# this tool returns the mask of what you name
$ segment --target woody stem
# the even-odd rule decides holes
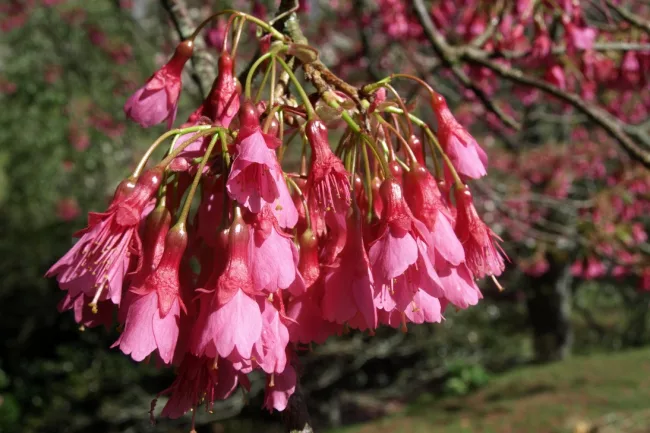
[[[314,109],[304,89],[293,72],[292,70],[282,58],[275,56],[275,58],[285,71],[288,75],[295,86],[304,104],[307,115],[308,120],[313,119],[315,115]]]

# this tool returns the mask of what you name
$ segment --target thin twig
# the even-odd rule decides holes
[[[645,31],[650,34],[650,21],[644,20],[638,15],[622,7],[617,5],[611,0],[606,0],[607,5],[613,10],[622,18],[626,21],[633,26]]]

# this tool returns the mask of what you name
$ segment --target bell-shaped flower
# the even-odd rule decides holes
[[[452,223],[453,217],[449,209],[443,200],[436,181],[426,168],[418,164],[412,164],[410,171],[405,174],[404,183],[405,199],[414,216],[426,226],[431,235],[429,239],[430,246],[429,250],[435,249],[448,261],[455,266],[465,260],[463,248],[454,232]],[[429,254],[433,264],[434,261],[431,254]]]
[[[124,330],[114,345],[119,347],[125,354],[130,355],[136,361],[141,361],[157,349],[161,360],[168,365],[172,362],[179,334],[179,324],[181,309],[185,308],[181,298],[181,292],[179,274],[179,266],[187,244],[187,235],[183,223],[169,230],[165,240],[165,248],[156,270],[147,276],[141,286],[132,288],[131,292],[135,295],[129,306],[124,326]]]
[[[223,358],[216,359],[205,357],[197,357],[187,353],[179,366],[175,380],[170,387],[160,392],[158,396],[169,395],[169,399],[161,412],[161,416],[173,419],[177,419],[190,410],[196,408],[200,403],[205,403],[208,410],[212,408],[214,402],[218,400],[225,400],[233,393],[242,377],[233,367],[231,362]]]
[[[455,232],[462,244],[465,252],[466,263],[469,269],[476,278],[482,278],[487,275],[499,276],[505,268],[503,252],[498,242],[502,240],[481,220],[473,204],[472,194],[466,186],[465,188],[455,190],[457,213]]]
[[[307,181],[307,195],[311,209],[323,212],[330,210],[343,215],[350,206],[351,199],[350,192],[350,176],[340,159],[332,151],[329,144],[327,129],[323,122],[317,119],[311,119],[305,126],[305,133],[311,148],[311,157],[310,168]]]
[[[282,411],[286,409],[290,396],[295,392],[297,377],[295,370],[291,365],[287,365],[287,366],[282,373],[278,374],[269,375],[267,379],[267,384],[265,389],[264,408],[267,408],[271,412],[274,410]]]
[[[144,86],[137,90],[126,102],[124,108],[126,115],[143,127],[149,127],[167,120],[167,127],[171,128],[176,115],[182,84],[181,76],[185,63],[191,58],[193,50],[193,42],[188,40],[180,43],[171,59],[148,79]]]
[[[282,231],[275,216],[267,204],[258,214],[253,214],[253,221],[251,225],[250,248],[250,256],[252,280],[257,291],[265,290],[272,293],[279,289],[286,289],[295,281],[299,254],[291,236]]]
[[[253,349],[253,357],[257,365],[268,374],[282,373],[287,365],[286,350],[289,343],[289,332],[281,317],[281,313],[268,298],[257,297],[262,313],[263,326],[261,336]],[[281,294],[278,293],[279,300],[281,301]]]
[[[363,241],[360,215],[354,214],[348,218],[347,240],[338,261],[333,265],[325,268],[324,285],[324,293],[322,301],[322,309],[323,317],[327,320],[341,324],[352,321],[358,316],[354,322],[360,322],[358,327],[362,329],[375,329],[377,325],[377,314],[373,300],[374,292],[374,281],[368,258]]]
[[[486,168],[487,164],[487,155],[468,131],[458,122],[449,109],[445,100],[440,94],[433,97],[432,106],[438,122],[438,138],[443,149],[453,164],[458,173],[466,177],[477,179],[487,174]]]
[[[88,226],[76,234],[81,237],[78,242],[58,261],[46,273],[47,278],[56,276],[61,288],[69,292],[71,299],[77,299],[80,293],[91,299],[93,303],[109,299],[115,304],[119,304],[122,297],[122,290],[125,277],[132,264],[140,261],[142,248],[138,227],[149,202],[160,184],[162,175],[161,170],[153,169],[142,174],[134,186],[123,182],[106,212],[102,213],[90,213]]]
[[[239,111],[240,127],[236,145],[237,150],[226,185],[230,196],[252,212],[257,214],[266,204],[270,205],[281,227],[292,228],[298,220],[298,214],[294,205],[281,169],[273,149],[277,148],[279,143],[277,138],[263,133],[260,127],[256,109],[250,101],[243,103]]]
[[[228,260],[222,273],[216,278],[211,278],[201,291],[200,300],[200,311],[192,333],[191,352],[198,356],[218,357],[227,358],[234,362],[250,359],[254,345],[260,339],[262,328],[262,317],[259,305],[254,298],[256,294],[251,277],[249,259],[249,228],[244,222],[238,209],[230,229],[228,247]]]
[[[430,234],[425,226],[413,216],[404,199],[401,186],[395,180],[387,179],[381,184],[380,191],[384,206],[384,211],[381,219],[377,238],[370,244],[369,261],[372,268],[375,284],[375,307],[391,312],[394,308],[404,312],[419,289],[423,289],[433,292],[440,289],[440,281],[427,253]]]

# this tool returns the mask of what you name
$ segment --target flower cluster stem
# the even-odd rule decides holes
[[[214,147],[220,136],[216,133],[212,138],[204,155],[202,160],[197,168],[197,172],[194,178],[184,204],[180,215],[177,224],[185,224],[187,220],[192,202],[201,178],[203,170],[207,163]]]

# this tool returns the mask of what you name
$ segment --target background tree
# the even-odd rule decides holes
[[[360,2],[305,3],[299,13],[304,32],[332,70],[354,84],[370,83],[398,65],[434,84],[448,98],[461,122],[470,126],[488,149],[495,177],[479,185],[482,214],[506,240],[506,250],[522,272],[506,279],[507,294],[499,295],[490,287],[485,292],[502,312],[516,310],[503,321],[515,326],[522,316],[515,291],[523,287],[539,359],[558,359],[568,352],[573,304],[592,321],[589,332],[605,333],[612,345],[645,343],[647,300],[633,289],[647,287],[647,244],[648,174],[640,165],[647,165],[648,43],[647,5],[640,2],[478,2],[460,7],[449,2]],[[174,13],[171,23],[157,5],[104,3],[80,9],[74,2],[14,2],[9,3],[3,25],[6,49],[1,66],[3,99],[13,109],[1,116],[3,141],[12,144],[1,152],[4,163],[2,260],[3,278],[3,333],[18,336],[4,341],[1,369],[9,376],[3,408],[12,427],[22,411],[33,431],[58,423],[69,425],[60,415],[73,401],[88,401],[88,414],[102,408],[100,417],[93,415],[74,421],[79,428],[99,424],[115,431],[141,417],[142,405],[121,421],[110,415],[124,412],[122,391],[140,373],[120,361],[120,372],[89,384],[85,378],[117,361],[100,348],[114,338],[82,333],[86,347],[98,346],[85,356],[64,348],[79,341],[70,320],[55,320],[52,307],[59,295],[39,278],[55,256],[69,246],[69,225],[61,222],[85,208],[100,209],[127,163],[134,162],[130,150],[142,135],[130,129],[121,137],[121,107],[128,93],[152,71],[151,63],[174,22],[180,31],[222,5],[168,2],[166,13]],[[319,405],[320,398],[339,405],[330,388],[359,390],[362,376],[374,378],[366,386],[398,389],[406,374],[423,381],[441,366],[424,348],[447,348],[454,337],[447,331],[423,331],[406,335],[392,334],[388,350],[376,339],[347,338],[315,351],[307,361],[307,390],[317,409],[336,421],[337,411]],[[594,286],[582,282],[595,278],[621,288],[594,287],[637,311],[621,329],[607,329],[593,308]],[[457,357],[501,364],[527,357],[516,353],[507,361],[485,351],[494,341],[481,336],[478,343],[458,350]],[[206,36],[207,48],[195,56],[197,82],[216,62],[208,60],[223,23],[216,21]],[[491,321],[477,312],[448,317],[460,335]],[[148,370],[138,400],[144,402],[161,384],[147,384]],[[275,4],[254,2],[254,13],[273,15]],[[133,44],[138,65],[113,66],[130,58],[126,44]],[[66,331],[52,338],[48,326],[55,323]],[[32,363],[13,357],[16,351],[34,355]],[[222,416],[238,411],[240,401],[224,407]],[[41,407],[51,398],[56,402],[44,417]],[[107,408],[110,391],[122,396]],[[195,96],[208,90],[209,84],[194,90]],[[405,372],[401,378],[391,375],[397,367]],[[399,87],[404,96],[416,88]],[[156,35],[156,42],[147,44],[148,34]],[[25,322],[23,311],[36,312]],[[508,338],[520,338],[511,328]],[[41,294],[26,299],[24,292]],[[130,77],[115,77],[116,70]],[[577,335],[578,344],[588,337]]]

